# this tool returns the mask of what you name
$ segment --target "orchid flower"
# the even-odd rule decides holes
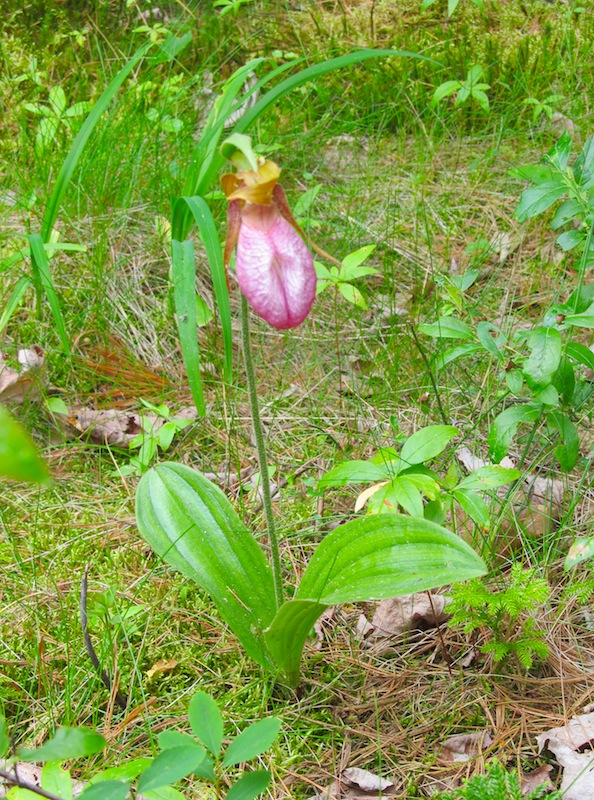
[[[228,228],[225,249],[225,268],[229,262],[233,250],[236,246],[236,278],[240,289],[257,315],[278,329],[288,329],[301,325],[311,309],[316,295],[316,274],[312,256],[301,235],[301,231],[292,215],[284,192],[278,182],[281,170],[274,162],[261,160],[248,166],[256,167],[224,175],[221,182],[228,201]]]

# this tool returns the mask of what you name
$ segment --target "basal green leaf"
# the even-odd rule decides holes
[[[566,355],[590,369],[594,370],[594,351],[590,350],[587,346],[576,342],[569,342],[566,347]]]
[[[265,667],[270,667],[270,660],[260,634],[272,621],[276,606],[272,574],[261,549],[250,532],[238,517],[222,491],[197,471],[183,465],[165,462],[149,470],[141,479],[136,493],[136,517],[140,533],[158,555],[208,592],[222,616],[239,639],[250,657]]]
[[[207,693],[199,691],[191,698],[189,709],[189,718],[193,733],[213,755],[218,756],[220,752],[223,738],[223,720],[217,703]]]
[[[52,738],[40,747],[31,750],[21,749],[18,754],[21,760],[29,762],[38,762],[61,761],[93,755],[101,751],[107,745],[104,736],[85,728],[60,727]]]
[[[561,234],[557,237],[556,242],[561,249],[566,252],[571,250],[586,240],[586,234],[584,231],[576,230],[570,230]]]
[[[278,736],[281,725],[281,719],[270,717],[253,723],[232,740],[227,749],[223,761],[223,767],[227,768],[252,759],[269,749]]]
[[[338,603],[377,600],[421,591],[484,574],[485,568],[481,559],[462,539],[446,529],[426,520],[395,514],[360,517],[340,526],[322,540],[307,567],[294,599],[313,601],[322,605],[333,605]]]
[[[555,230],[571,221],[575,218],[580,216],[583,209],[581,204],[576,198],[571,198],[563,203],[559,206],[551,223],[551,227]]]
[[[567,316],[564,321],[564,325],[571,327],[594,328],[594,304],[593,304],[583,312],[584,313]]]
[[[515,435],[520,424],[527,423],[533,423],[539,418],[541,411],[541,405],[529,403],[510,407],[501,412],[495,419],[488,436],[489,446],[489,456],[492,461],[499,462],[508,453],[511,442]]]
[[[443,369],[447,364],[451,363],[461,357],[474,354],[482,350],[481,345],[474,343],[469,343],[467,344],[459,345],[444,352],[439,354],[436,359],[436,364],[439,369]]]
[[[278,611],[271,624],[264,634],[266,644],[278,670],[283,675],[289,686],[296,687],[299,682],[299,667],[303,648],[306,640],[316,621],[328,606],[311,600],[292,600],[284,603]]]
[[[554,453],[562,469],[566,471],[572,470],[576,463],[579,455],[579,438],[577,430],[573,422],[564,414],[559,411],[554,410],[549,413],[547,418],[547,422],[550,428],[559,432],[563,444],[556,446]]]
[[[559,366],[562,352],[562,343],[560,333],[554,328],[539,327],[531,331],[527,338],[527,343],[531,353],[523,368],[524,377],[529,386],[535,390],[541,390],[550,384]]]
[[[444,450],[452,439],[460,433],[458,429],[449,425],[435,425],[428,426],[416,432],[405,441],[400,454],[402,461],[407,464],[420,464],[434,458]]]
[[[332,469],[318,481],[318,486],[321,488],[341,486],[352,483],[372,483],[390,479],[392,475],[384,465],[371,462],[355,460],[341,463]]]

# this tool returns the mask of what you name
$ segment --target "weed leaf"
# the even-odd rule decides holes
[[[189,709],[189,718],[193,733],[213,755],[218,756],[220,752],[223,738],[223,721],[217,704],[206,692],[198,692],[191,698]]]
[[[252,759],[266,751],[277,738],[281,725],[281,719],[271,717],[253,723],[232,740],[226,751],[223,761],[223,767],[227,768]]]
[[[229,791],[225,796],[226,800],[252,800],[264,792],[270,782],[271,777],[269,771],[260,770],[244,774],[236,783],[232,785]]]
[[[60,727],[52,738],[40,747],[31,750],[21,749],[18,754],[21,760],[29,762],[35,762],[62,761],[75,758],[81,758],[98,753],[105,747],[106,743],[104,737],[93,731],[83,728]]]
[[[192,745],[184,745],[165,750],[157,756],[147,770],[143,772],[138,781],[138,791],[142,792],[155,789],[172,784],[191,774],[200,766],[206,755],[205,749],[196,743]]]

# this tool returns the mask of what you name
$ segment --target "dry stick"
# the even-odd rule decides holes
[[[64,800],[56,795],[47,791],[36,785],[20,778],[17,773],[15,765],[15,771],[12,773],[0,769],[0,778],[17,787],[28,790],[50,800]]]
[[[100,676],[103,683],[110,692],[113,692],[113,684],[105,670],[101,666],[99,659],[93,647],[88,629],[87,604],[88,574],[88,565],[86,565],[81,583],[80,600],[80,615],[81,625],[83,632],[83,638],[90,660]],[[127,708],[127,702],[117,689],[114,695],[116,703],[125,711]]]

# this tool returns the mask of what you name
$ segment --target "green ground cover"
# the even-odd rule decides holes
[[[157,559],[135,528],[134,497],[138,479],[127,446],[93,440],[82,410],[117,412],[124,421],[155,403],[182,417],[194,406],[176,330],[170,272],[171,202],[183,193],[184,173],[213,101],[234,71],[258,57],[257,77],[286,64],[290,72],[362,48],[396,48],[426,57],[374,58],[305,83],[269,109],[250,131],[259,151],[279,163],[290,204],[309,237],[340,261],[363,246],[375,245],[365,264],[378,272],[354,282],[364,299],[353,305],[331,286],[318,298],[305,324],[286,333],[252,320],[252,342],[273,480],[284,578],[295,585],[316,543],[353,514],[360,485],[321,489],[317,481],[339,462],[366,459],[429,424],[455,425],[461,433],[431,465],[441,477],[466,474],[455,450],[465,445],[476,458],[488,459],[489,429],[514,396],[505,377],[525,364],[526,345],[511,334],[540,325],[548,308],[567,302],[579,281],[591,285],[591,263],[557,246],[551,224],[556,208],[521,223],[515,215],[527,178],[509,171],[539,161],[568,130],[575,157],[593,131],[591,70],[594,24],[586,3],[486,1],[485,10],[463,0],[450,18],[440,1],[423,10],[420,0],[278,3],[255,0],[224,14],[210,3],[16,2],[5,1],[0,27],[0,176],[0,315],[5,370],[16,368],[19,348],[40,347],[45,358],[31,392],[0,397],[33,436],[54,480],[46,486],[4,482],[0,506],[0,703],[17,746],[37,746],[60,725],[88,725],[107,736],[106,767],[154,752],[156,734],[167,728],[188,731],[187,704],[197,690],[207,691],[238,726],[273,714],[283,721],[280,737],[261,763],[272,771],[271,798],[309,798],[347,767],[361,767],[390,777],[397,798],[425,796],[430,787],[447,788],[447,779],[481,773],[493,756],[522,774],[550,761],[557,786],[562,776],[552,756],[537,754],[536,736],[592,703],[592,561],[563,570],[570,544],[592,536],[592,408],[586,364],[577,366],[581,394],[558,402],[578,434],[578,452],[563,466],[554,450],[568,441],[540,417],[513,437],[508,453],[526,480],[493,499],[489,531],[460,511],[444,523],[466,536],[487,563],[490,592],[513,592],[518,609],[482,612],[487,603],[479,587],[459,597],[454,622],[397,636],[385,652],[362,645],[358,620],[373,613],[371,603],[338,606],[309,639],[301,684],[296,695],[249,661],[205,594]],[[223,340],[204,248],[195,232],[197,291],[210,310],[198,332],[206,414],[185,427],[155,460],[175,460],[203,471],[225,490],[238,514],[264,536],[265,527],[240,349],[238,291],[231,291],[234,375],[224,381]],[[14,256],[38,232],[61,165],[90,108],[135,51],[149,41],[152,46],[115,93],[82,152],[55,222],[55,241],[83,246],[55,252],[48,262],[71,355],[67,355],[47,292],[29,287],[11,308],[32,262]],[[471,326],[489,320],[508,336],[502,357],[477,350],[438,369],[439,356],[460,342],[424,333],[423,327],[451,316]],[[99,659],[129,704],[122,712],[89,660],[79,620],[80,585],[87,569],[89,628]],[[488,730],[494,742],[461,766],[445,762],[439,750],[448,735]],[[223,241],[226,202],[218,188],[207,195]],[[471,68],[485,96],[462,98]],[[518,389],[514,402],[531,402],[545,383]],[[190,41],[175,57],[161,49],[173,36]],[[205,796],[194,779],[178,784],[187,797]],[[573,340],[590,347],[590,329],[579,327]],[[85,778],[101,765],[92,761],[73,771]],[[512,563],[532,572],[515,584]],[[497,662],[498,645],[521,642]],[[533,479],[550,481],[539,500]],[[543,594],[529,588],[542,578],[549,587]]]

